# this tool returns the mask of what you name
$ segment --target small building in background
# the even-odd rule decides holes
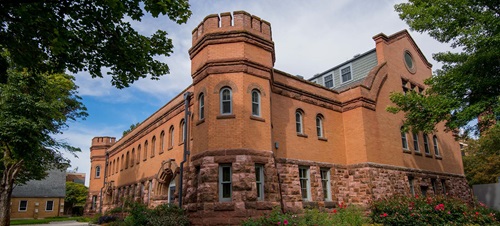
[[[72,182],[85,185],[86,174],[84,173],[70,172],[66,172],[66,182]]]
[[[487,207],[500,211],[500,177],[498,177],[498,183],[486,184],[473,185],[473,190],[476,197],[478,201],[486,205]]]
[[[34,219],[52,217],[62,216],[64,208],[64,201],[66,190],[66,172],[58,170],[50,170],[47,177],[42,180],[33,180],[29,181],[24,185],[18,185],[13,189],[11,203],[11,219],[28,218],[32,218]]]

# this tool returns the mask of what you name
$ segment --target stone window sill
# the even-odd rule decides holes
[[[318,140],[323,141],[328,141],[328,139],[323,137],[318,137]]]
[[[297,133],[297,136],[301,137],[308,138],[308,135],[301,133]]]
[[[434,157],[430,154],[425,154],[426,157],[430,158]]]
[[[435,158],[441,160],[442,160],[442,156],[438,155],[436,155]]]
[[[408,149],[403,149],[403,153],[411,154],[411,151]]]
[[[415,151],[415,153],[413,154],[420,156],[422,156],[422,153],[419,151]]]
[[[235,115],[234,114],[231,114],[227,115],[219,115],[215,118],[220,119],[231,119],[235,118]]]
[[[260,121],[261,122],[265,122],[265,119],[262,118],[258,116],[252,116],[254,115],[250,116],[250,119],[253,120]]]
[[[173,147],[169,147],[168,150],[169,151],[173,149]]]
[[[205,121],[204,117],[203,119],[199,120],[196,122],[196,126],[197,126],[205,122]]]

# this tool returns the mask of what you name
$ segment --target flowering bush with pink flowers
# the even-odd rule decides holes
[[[462,201],[457,199],[439,196],[433,197],[416,197],[396,196],[394,197],[374,201],[371,206],[371,218],[374,223],[380,223],[386,225],[464,225],[468,224],[487,225],[500,225],[500,213],[484,206],[479,203],[474,205],[470,205]]]

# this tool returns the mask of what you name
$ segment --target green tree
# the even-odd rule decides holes
[[[393,93],[390,98],[396,105],[387,109],[391,112],[396,113],[400,111],[405,112],[406,119],[404,123],[405,129],[411,128],[415,130],[429,132],[434,131],[436,123],[446,121],[445,125],[447,129],[452,130],[463,128],[477,132],[482,128],[489,127],[495,114],[500,113],[500,7],[499,1],[483,0],[410,0],[409,2],[396,5],[395,8],[401,18],[409,25],[411,29],[420,32],[427,32],[438,41],[451,44],[451,46],[460,49],[459,53],[445,52],[433,54],[434,59],[444,64],[442,69],[436,71],[434,76],[424,81],[429,86],[424,95],[413,93],[406,95],[399,93]],[[477,126],[468,127],[467,124],[481,116]]]
[[[129,128],[129,129],[126,130],[122,132],[122,137],[123,137],[129,133],[138,126],[141,124],[139,123],[135,123],[137,124],[131,124]]]
[[[13,69],[7,69],[7,82],[0,84],[0,132],[0,226],[9,225],[10,215],[10,200],[14,184],[22,184],[29,180],[36,180],[43,179],[46,175],[46,171],[51,168],[66,169],[69,165],[69,160],[64,158],[60,150],[68,150],[71,154],[81,150],[55,139],[51,136],[60,132],[67,127],[67,121],[86,117],[85,109],[76,93],[77,86],[73,83],[74,77],[63,73],[43,74],[31,73],[27,70],[20,71]]]
[[[492,183],[496,183],[500,174],[500,127],[498,124],[484,132],[480,138],[476,140],[469,140],[468,145],[465,149],[466,155],[463,157],[465,174],[470,185]]]
[[[84,206],[85,204],[88,193],[88,189],[85,185],[77,183],[71,182],[66,182],[66,189],[65,204],[65,208],[71,208],[75,206]]]
[[[145,16],[144,11],[149,12],[154,18],[160,15],[167,15],[172,20],[180,24],[185,23],[191,14],[188,0],[105,0],[101,1],[83,0],[71,0],[51,1],[35,0],[33,1],[0,1],[0,48],[9,50],[13,62],[21,68],[26,68],[30,71],[41,73],[56,71],[61,72],[68,70],[73,73],[80,71],[88,71],[93,78],[102,76],[101,69],[105,67],[111,70],[107,73],[112,75],[112,84],[118,88],[128,87],[133,82],[150,74],[152,79],[157,79],[162,75],[170,73],[167,64],[159,61],[155,56],[162,55],[168,56],[172,53],[173,47],[171,39],[167,38],[167,32],[159,29],[149,37],[139,34],[128,21],[139,21]],[[5,81],[7,66],[7,59],[0,57],[0,79]]]

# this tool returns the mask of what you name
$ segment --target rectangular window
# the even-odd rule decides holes
[[[309,174],[309,167],[299,167],[299,175],[301,191],[302,199],[305,201],[309,201],[311,196]]]
[[[414,183],[414,178],[412,177],[407,178],[409,179],[410,193],[413,195],[411,196],[415,196]]]
[[[322,187],[324,199],[326,201],[331,201],[330,176],[330,170],[328,169],[321,169],[320,171],[321,177]]]
[[[349,66],[346,67],[341,69],[341,73],[342,83],[348,82],[348,81],[352,80],[351,67]]]
[[[426,155],[430,155],[431,154],[430,151],[428,138],[427,134],[423,134],[424,141],[424,145],[425,153]]]
[[[224,202],[231,201],[232,197],[232,178],[231,165],[225,164],[219,166],[219,198],[221,202]]]
[[[413,143],[415,152],[420,152],[418,139],[418,135],[417,133],[413,133]]]
[[[256,179],[257,195],[258,200],[264,200],[264,174],[263,169],[264,169],[263,165],[255,165],[255,175]]]
[[[446,195],[447,191],[446,190],[446,183],[444,179],[442,180],[441,181],[443,195]]]
[[[92,199],[91,208],[93,210],[95,210],[97,206],[97,197],[95,194],[93,197],[92,195]]]
[[[52,200],[48,200],[50,201],[46,201],[46,209],[44,210],[49,211],[53,211],[53,207],[54,201]]]
[[[173,184],[170,184],[168,194],[168,203],[174,203],[175,199],[175,191],[176,187],[174,182]]]
[[[27,211],[28,203],[28,201],[26,200],[20,200],[19,205],[19,212],[22,212]]]
[[[401,134],[402,146],[404,150],[408,150],[408,144],[407,140],[406,133],[402,131]]]
[[[438,194],[437,193],[437,190],[436,179],[432,178],[431,181],[431,183],[434,195]]]
[[[324,78],[325,86],[328,88],[332,88],[334,86],[333,81],[333,76],[331,75],[326,76]]]

